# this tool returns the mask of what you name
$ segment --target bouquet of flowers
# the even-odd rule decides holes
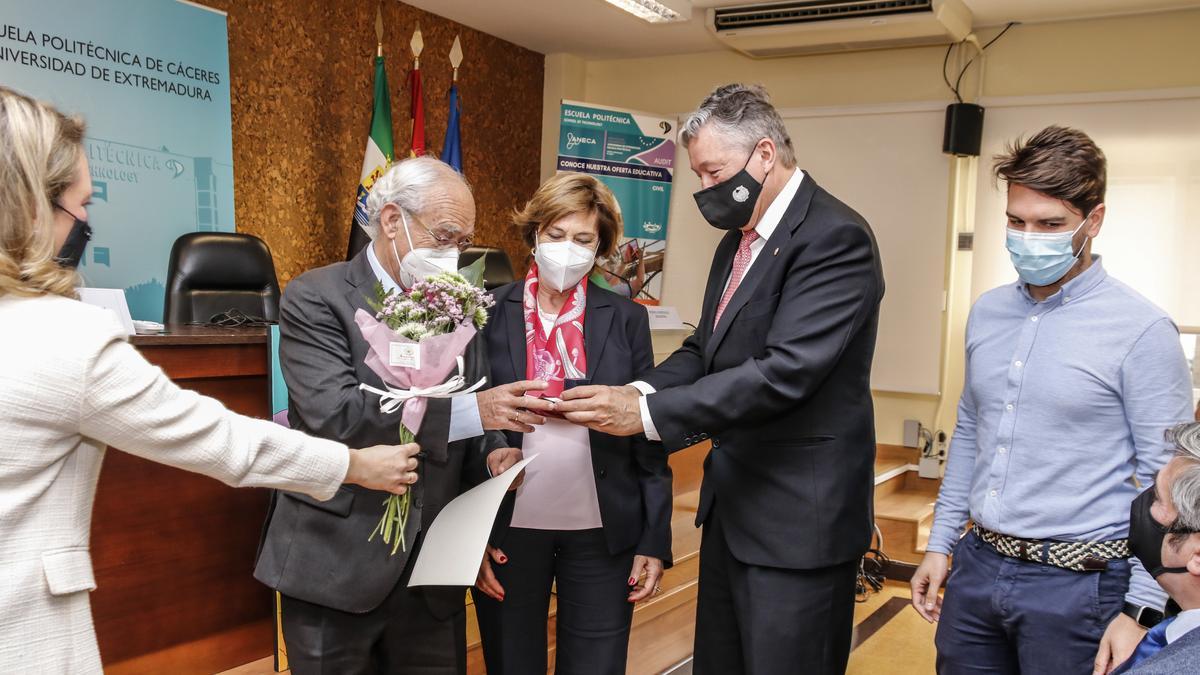
[[[381,283],[376,285],[376,298],[367,302],[376,312],[374,316],[361,309],[356,312],[355,320],[369,348],[365,364],[384,381],[386,392],[362,383],[359,388],[380,395],[380,410],[388,414],[402,409],[399,439],[402,444],[414,442],[426,409],[428,398],[447,398],[473,392],[485,383],[486,377],[467,389],[463,374],[463,353],[477,331],[486,324],[488,308],[495,304],[491,295],[459,273],[444,272],[415,283],[411,291],[403,293],[386,292]],[[385,544],[392,544],[392,554],[406,546],[405,535],[409,512],[410,492],[400,496],[391,494],[384,502],[384,514],[367,541],[379,534]],[[447,379],[457,364],[458,374]]]

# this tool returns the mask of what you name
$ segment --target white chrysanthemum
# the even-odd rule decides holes
[[[432,336],[432,333],[428,327],[423,324],[415,322],[407,322],[400,325],[396,330],[399,334],[406,338],[416,341]]]

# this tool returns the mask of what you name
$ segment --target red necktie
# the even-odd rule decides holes
[[[734,259],[730,280],[717,308],[714,324],[714,328],[718,325],[725,308],[737,289],[751,263],[751,244],[759,238],[756,230],[742,231],[742,237]]]

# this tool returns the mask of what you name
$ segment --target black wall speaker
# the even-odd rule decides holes
[[[978,156],[980,152],[983,122],[985,109],[981,106],[969,103],[956,103],[947,106],[946,112],[943,143],[943,152],[960,156]]]

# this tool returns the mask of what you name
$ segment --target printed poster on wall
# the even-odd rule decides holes
[[[124,288],[134,319],[161,321],[168,255],[175,238],[190,231],[234,231],[232,144],[226,16],[220,12],[177,0],[42,0],[7,4],[0,20],[0,84],[47,101],[69,114],[79,114],[87,121],[86,153],[95,190],[88,215],[94,234],[79,270],[88,287]]]
[[[560,138],[556,170],[594,174],[613,191],[621,208],[624,224],[624,238],[615,255],[599,261],[606,280],[615,291],[650,304],[657,304],[661,293],[675,149],[676,119],[564,100],[561,105]]]

